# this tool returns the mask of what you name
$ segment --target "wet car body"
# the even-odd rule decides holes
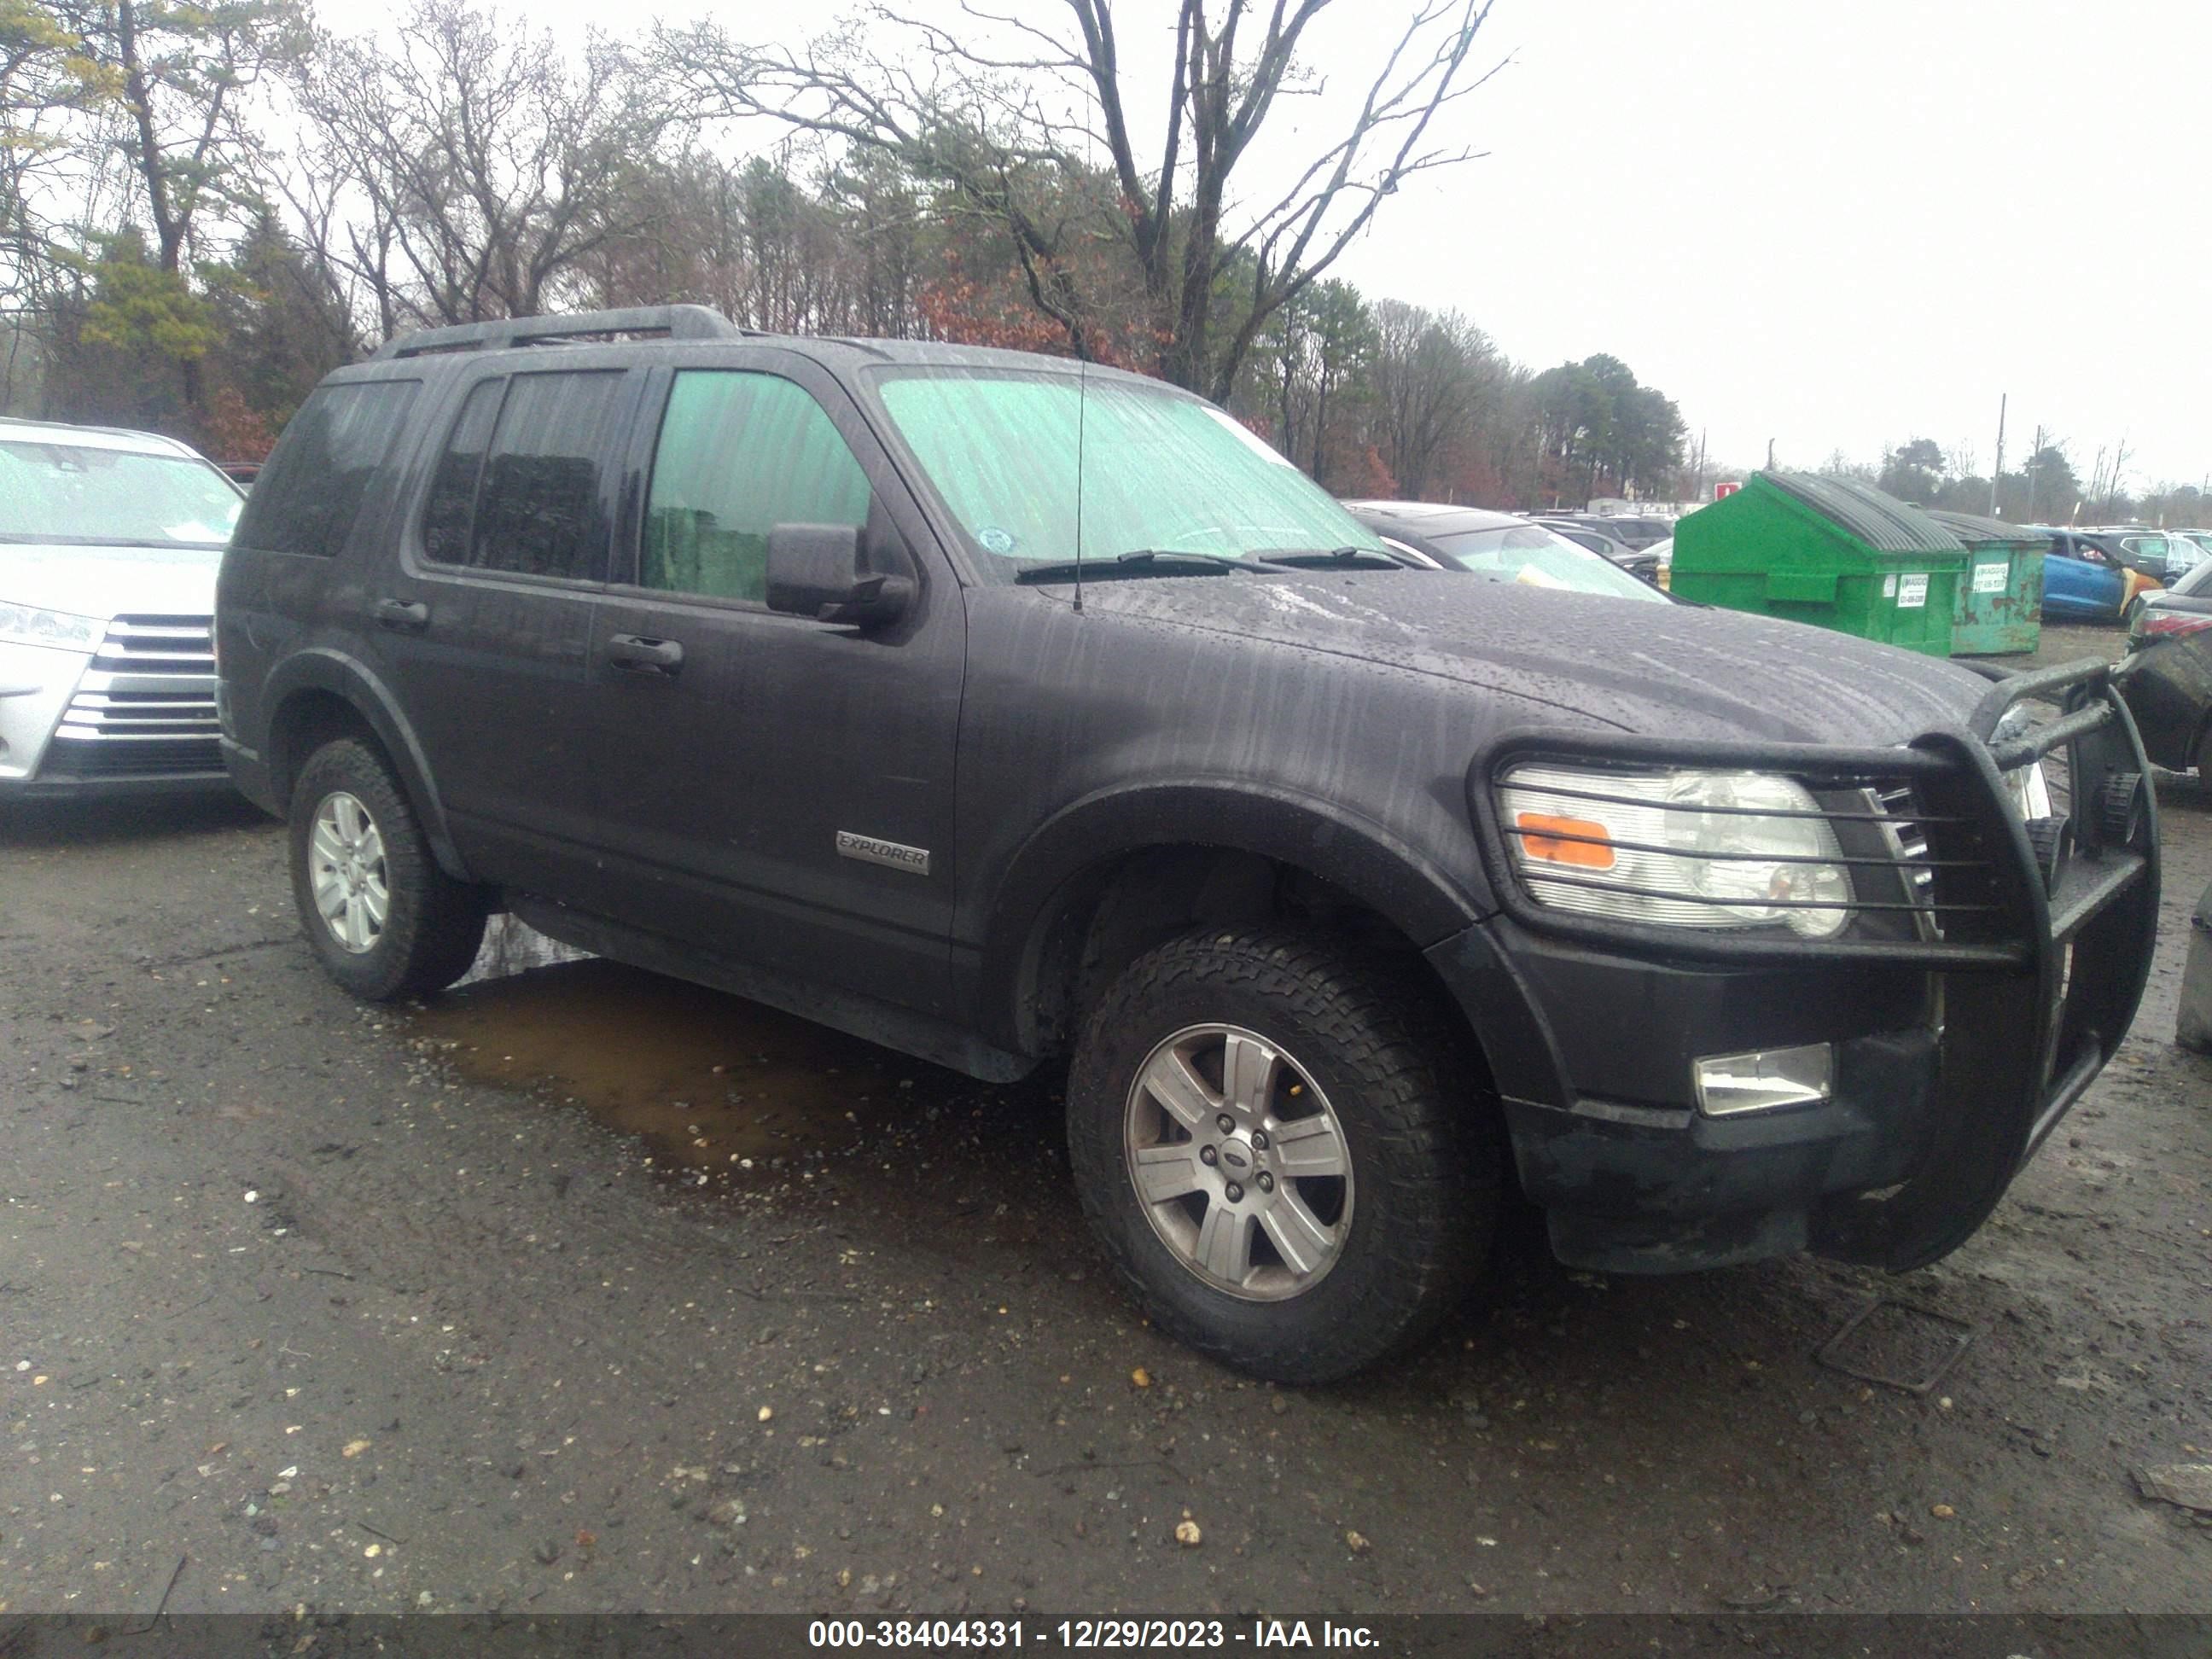
[[[2173,770],[2204,769],[2212,757],[2212,562],[2197,564],[2172,587],[2148,595],[2131,622],[2122,692],[2136,721],[2147,754],[2153,762]]]
[[[1124,965],[1182,941],[1278,926],[1395,963],[1413,997],[1449,1008],[1472,1059],[1452,1071],[1454,1109],[1493,1122],[1565,1261],[1624,1271],[1680,1271],[1811,1249],[1903,1269],[1938,1257],[1968,1236],[2118,1044],[2142,989],[2157,914],[2156,828],[2134,730],[2099,664],[2008,680],[1791,624],[1668,603],[1488,581],[1358,556],[1355,521],[1309,549],[1262,542],[1249,560],[1141,547],[1095,559],[1012,558],[1030,528],[976,521],[886,388],[939,375],[1138,403],[1183,397],[1132,376],[1015,355],[907,343],[727,338],[702,322],[670,342],[509,349],[510,324],[452,336],[464,349],[340,369],[324,391],[380,388],[412,411],[333,489],[360,506],[331,547],[309,556],[265,544],[293,489],[288,431],[223,565],[221,611],[226,753],[241,789],[283,813],[325,745],[374,746],[441,872],[563,942],[744,994],[982,1078],[1010,1079],[1073,1048],[1079,1081]],[[673,374],[761,374],[804,390],[866,472],[866,590],[896,605],[701,603],[640,590],[639,518]],[[553,372],[620,376],[590,444],[611,529],[607,563],[586,580],[528,580],[425,562],[424,500],[479,386]],[[1572,896],[1592,856],[1719,862],[1752,854],[1650,849],[1514,805],[1535,790],[1695,818],[1683,831],[1729,847],[1739,806],[1668,804],[1769,777],[1832,848],[1814,859],[1852,896],[1736,928],[1741,899],[1677,921],[1625,920]],[[2013,782],[2062,745],[2085,798],[2129,795],[2132,813],[2083,820],[2063,869],[2039,859]],[[1824,1080],[1776,1109],[1709,1110],[1770,1054],[1820,1052]],[[770,595],[787,551],[821,545],[817,525],[769,534]],[[1145,497],[1166,474],[1103,478],[1096,462],[1083,488]],[[2057,718],[2031,730],[2018,717],[2040,698]],[[929,442],[975,442],[950,422]]]

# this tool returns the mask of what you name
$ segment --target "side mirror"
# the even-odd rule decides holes
[[[855,526],[812,524],[784,524],[773,526],[769,533],[766,559],[766,601],[770,611],[843,623],[877,627],[896,618],[910,604],[915,589],[908,577],[864,572],[861,568],[862,532]]]

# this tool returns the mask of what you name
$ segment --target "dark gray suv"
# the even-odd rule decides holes
[[[914,343],[745,337],[708,312],[680,307],[433,331],[329,376],[291,423],[252,495],[221,572],[217,627],[225,751],[240,787],[290,823],[294,882],[308,939],[336,980],[368,999],[433,994],[464,972],[496,909],[580,947],[730,989],[988,1079],[1068,1056],[1067,1131],[1080,1196],[1129,1287],[1161,1325],[1230,1364],[1297,1382],[1342,1376],[1415,1340],[1480,1273],[1508,1182],[1544,1208],[1557,1254],[1590,1268],[1658,1273],[1812,1249],[1904,1269],[1958,1245],[2109,1056],[2134,1012],[2153,949],[2156,826],[2135,731],[2098,663],[2004,680],[1787,623],[1409,567],[1234,419],[1166,385],[1059,360]],[[2041,762],[2063,750],[2075,810],[2057,809]]]

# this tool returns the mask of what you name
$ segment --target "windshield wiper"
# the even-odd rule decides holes
[[[1280,567],[1242,557],[1180,550],[1136,550],[1118,555],[1110,560],[1066,561],[1025,566],[1015,574],[1017,582],[1071,580],[1080,576],[1107,580],[1127,576],[1208,574],[1229,571],[1261,573]]]
[[[1384,568],[1401,569],[1409,568],[1404,561],[1382,550],[1347,544],[1333,550],[1288,552],[1278,551],[1268,554],[1269,563],[1296,568]]]

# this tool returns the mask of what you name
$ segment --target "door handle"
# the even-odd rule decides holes
[[[390,598],[378,599],[374,608],[374,616],[379,625],[395,631],[417,633],[426,629],[429,620],[429,609],[426,603],[404,601]]]
[[[629,635],[615,635],[608,639],[607,658],[611,665],[623,672],[672,678],[680,669],[684,660],[684,648],[678,641]]]

